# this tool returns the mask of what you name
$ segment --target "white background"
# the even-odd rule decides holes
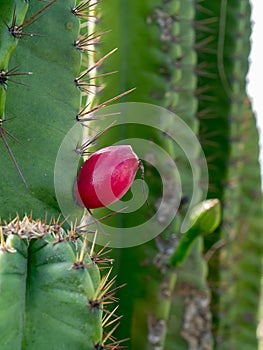
[[[257,117],[258,125],[260,130],[261,156],[260,154],[261,166],[261,172],[263,176],[263,129],[263,17],[263,0],[251,0],[252,8],[252,20],[253,24],[252,39],[252,48],[250,58],[250,68],[248,76],[248,93],[251,98],[254,111]]]

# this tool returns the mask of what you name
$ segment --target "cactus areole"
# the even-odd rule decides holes
[[[97,151],[88,158],[80,169],[74,189],[74,194],[78,204],[89,209],[104,207],[119,200],[128,191],[132,184],[136,175],[137,171],[140,166],[140,161],[130,145],[120,145],[116,146],[110,146]]]

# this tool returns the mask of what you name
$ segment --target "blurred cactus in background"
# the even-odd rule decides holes
[[[200,0],[82,0],[59,0],[47,1],[5,0],[0,3],[0,136],[1,140],[0,283],[0,310],[1,349],[88,349],[93,350],[116,349],[147,350],[256,349],[258,342],[256,334],[260,301],[260,281],[262,273],[262,204],[258,136],[255,117],[246,89],[251,29],[249,0],[216,1]],[[120,211],[108,208],[85,210],[76,204],[73,188],[79,164],[95,150],[118,143],[131,144],[142,161],[145,187],[127,192]],[[125,238],[125,229],[136,236],[133,229],[151,218],[160,207],[165,209],[148,228],[150,235],[174,209],[176,213],[161,233],[135,244],[114,244],[104,227]],[[132,198],[141,193],[143,204],[133,211],[125,212],[125,202],[129,208]],[[64,168],[57,171],[58,158]],[[76,122],[81,132],[74,133]],[[63,204],[70,202],[66,213]],[[112,303],[119,300],[119,309]],[[193,137],[193,144],[185,135]],[[106,225],[99,223],[102,217]],[[148,231],[140,234],[147,237]]]

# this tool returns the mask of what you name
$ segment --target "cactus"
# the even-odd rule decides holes
[[[119,349],[126,345],[116,339],[130,338],[127,347],[133,349],[254,349],[256,345],[256,328],[259,297],[262,242],[260,234],[262,203],[258,157],[258,133],[246,92],[250,29],[250,1],[167,0],[123,1],[62,0],[44,1],[9,0],[0,3],[0,110],[1,184],[0,309],[1,349],[28,349],[32,348]],[[118,206],[84,212],[75,201],[73,188],[79,165],[92,151],[115,143],[130,143],[144,163],[144,175],[147,186],[148,205],[144,202],[142,190],[131,189],[143,204],[132,212],[116,213]],[[143,244],[130,248],[135,232],[133,227],[141,225],[156,212],[161,196],[167,210],[159,218],[172,215],[172,219],[162,233],[148,242],[147,235],[159,225],[158,220],[141,233]],[[119,312],[124,315],[117,329],[116,306],[105,310],[106,306],[118,298],[120,302]],[[202,201],[206,195],[206,163],[197,139],[203,147],[209,171],[208,201]],[[113,271],[118,275],[110,280],[111,270],[99,271],[97,262],[106,267],[114,260]],[[95,248],[95,242],[114,246],[111,253],[104,248]],[[219,227],[219,199],[222,204],[222,221]],[[121,98],[123,103],[100,109]],[[129,210],[131,192],[125,198]],[[88,141],[82,142],[82,132],[86,136],[88,130]],[[185,130],[191,135],[191,141],[184,135]],[[86,239],[93,240],[90,250]],[[98,222],[106,218],[106,226]]]
[[[106,300],[115,301],[113,295],[116,288],[112,288],[115,279],[110,279],[110,271],[101,277],[97,265],[100,261],[100,253],[95,253],[93,244],[89,255],[82,227],[74,223],[74,215],[68,223],[64,220],[59,220],[61,214],[54,187],[54,171],[57,154],[67,131],[76,123],[76,117],[82,109],[82,93],[77,83],[82,70],[86,69],[85,48],[81,47],[87,26],[81,26],[81,20],[91,14],[88,2],[77,2],[70,0],[55,0],[48,2],[14,0],[0,2],[0,29],[1,33],[0,54],[0,89],[1,184],[1,238],[0,261],[1,349],[57,348],[92,349],[103,349],[112,346],[119,347],[119,342],[111,337],[115,328],[116,310],[103,316]],[[68,152],[75,154],[76,148],[82,140],[78,139]],[[106,263],[109,259],[103,258],[101,262]],[[110,323],[114,329],[109,331]],[[73,202],[73,190],[71,196]]]
[[[94,306],[94,297],[98,289],[102,289],[98,267],[92,261],[85,250],[86,242],[82,246],[81,251],[76,251],[76,247],[69,242],[73,239],[75,234],[72,230],[67,235],[59,225],[48,225],[39,220],[35,221],[25,216],[21,222],[17,216],[13,221],[1,228],[0,276],[1,282],[1,320],[0,324],[1,334],[1,348],[6,349],[33,349],[37,347],[41,349],[63,347],[81,349],[94,349],[94,345],[100,342],[102,335],[102,312],[98,306]]]
[[[107,36],[112,46],[117,46],[116,60],[112,59],[105,64],[107,72],[122,68],[121,73],[113,77],[107,78],[107,88],[95,97],[102,101],[109,98],[108,93],[114,91],[120,87],[128,89],[136,85],[136,91],[125,99],[129,101],[139,101],[158,104],[178,113],[183,121],[197,134],[198,130],[198,122],[195,118],[197,103],[195,91],[197,81],[196,72],[196,57],[193,25],[195,12],[193,2],[171,1],[164,5],[159,1],[140,4],[129,3],[129,12],[124,14],[122,1],[115,1],[110,4],[106,2],[100,4],[101,18],[97,25],[98,29],[106,31],[109,27],[113,29]],[[179,230],[185,214],[183,209],[174,222],[156,241],[140,247],[122,250],[115,253],[118,258],[119,266],[117,272],[120,283],[127,281],[129,285],[137,285],[129,293],[129,303],[127,303],[127,291],[120,292],[120,309],[125,316],[119,330],[121,334],[132,338],[132,348],[152,348],[156,346],[165,347],[166,330],[172,329],[173,325],[169,323],[169,310],[172,306],[171,296],[176,279],[179,286],[187,282],[173,271],[166,266],[167,260],[166,251],[173,251],[174,239],[174,233],[181,234]],[[100,146],[122,139],[131,137],[151,139],[168,151],[174,159],[181,175],[183,198],[191,199],[193,188],[192,170],[183,152],[177,147],[155,131],[147,129],[141,124],[137,127],[122,126],[107,134],[100,141]],[[150,189],[150,202],[152,206],[159,200],[160,192],[154,192],[158,178],[152,170],[146,166],[145,174],[151,174],[151,181],[147,178]],[[200,254],[194,254],[194,263],[198,271],[198,279],[202,280],[205,286],[203,267],[204,263],[200,257],[201,240],[194,248]],[[134,224],[138,211],[135,216],[122,216],[122,227]],[[180,335],[180,327],[173,334],[173,343],[184,342]],[[198,169],[199,155],[197,149],[193,156],[193,163]],[[148,217],[152,209],[146,208],[144,212],[139,213],[139,217]],[[183,312],[182,308],[176,312],[180,324],[183,317]],[[125,19],[127,26],[125,31],[117,31]],[[108,22],[113,15],[118,19],[113,26]],[[109,49],[106,44],[100,48],[104,55]],[[148,281],[148,286],[141,290],[146,277]],[[175,130],[176,126],[171,123],[166,127]],[[147,158],[147,150],[141,154],[143,159]],[[155,264],[144,264],[144,261],[154,261]],[[198,196],[200,201],[202,191],[200,187]],[[133,266],[128,266],[128,261],[133,261]],[[138,36],[138,31],[144,32],[142,36]],[[114,223],[118,226],[120,219]],[[136,53],[132,55],[136,45]],[[136,326],[140,319],[140,327]],[[118,10],[120,15],[115,16]],[[136,24],[132,21],[137,18]],[[136,78],[139,73],[141,78]],[[140,269],[143,263],[144,269]],[[201,285],[197,282],[196,287]],[[127,269],[129,276],[127,280]],[[162,126],[157,124],[157,128]]]
[[[225,220],[222,229],[222,239],[225,240],[225,248],[221,253],[221,267],[222,269],[220,289],[224,297],[221,297],[220,307],[219,311],[222,316],[222,320],[219,325],[218,338],[218,346],[223,349],[229,348],[250,349],[257,347],[256,331],[258,320],[261,269],[262,243],[260,236],[262,221],[260,213],[262,212],[261,202],[260,173],[258,165],[258,135],[256,131],[256,127],[255,118],[252,112],[249,100],[246,99],[241,106],[241,114],[240,137],[232,143],[233,155],[231,159],[233,163],[233,170],[238,168],[238,172],[233,171],[230,175],[228,186],[225,193],[225,204],[228,212],[225,216]],[[234,194],[240,205],[230,214],[229,206],[230,202],[229,198]],[[235,215],[236,219],[235,221],[230,220],[230,215]],[[245,153],[240,154],[240,147],[244,147]],[[227,331],[229,323],[231,326],[231,334]],[[230,266],[228,261],[230,260],[236,263]],[[232,123],[239,129],[235,122]],[[229,281],[236,281],[233,284]],[[242,252],[246,252],[245,256]]]
[[[259,297],[260,289],[261,251],[262,241],[259,237],[255,246],[251,242],[257,233],[261,223],[257,210],[262,211],[262,203],[260,173],[258,159],[259,154],[256,124],[254,118],[249,110],[246,94],[246,76],[248,68],[248,58],[250,47],[249,37],[251,32],[250,17],[250,1],[236,2],[223,1],[219,4],[202,3],[208,12],[219,18],[217,37],[210,41],[205,50],[199,54],[200,62],[211,68],[211,74],[199,79],[199,86],[209,86],[200,103],[201,142],[208,159],[208,166],[210,170],[210,187],[209,196],[216,196],[223,200],[224,211],[222,224],[216,235],[206,237],[206,250],[214,253],[209,261],[210,271],[209,277],[213,298],[214,331],[217,347],[222,348],[253,348],[257,347],[256,330],[259,298],[250,296],[252,288],[255,294]],[[257,209],[246,210],[247,206],[251,201],[254,191],[259,193],[257,200]],[[236,255],[240,249],[248,252],[243,260]],[[244,267],[255,272],[252,278],[250,273],[238,274],[244,271]],[[231,332],[226,331],[226,323],[231,325]],[[202,20],[207,19],[208,15],[203,12]],[[241,218],[244,223],[243,229],[239,225]],[[209,25],[212,34],[215,25]],[[241,284],[244,292],[239,294]],[[253,264],[248,255],[253,255]],[[226,259],[231,259],[231,264],[227,263]],[[253,168],[250,174],[246,169]],[[214,59],[214,53],[217,57],[216,63]],[[251,284],[250,277],[253,281],[253,288]],[[203,40],[201,34],[198,40]],[[249,321],[245,318],[249,314]],[[251,166],[247,167],[247,161]],[[232,291],[236,290],[236,296]],[[202,110],[207,112],[202,114]]]
[[[208,348],[232,344],[242,344],[242,339],[246,339],[245,346],[255,347],[256,329],[257,300],[251,310],[246,312],[242,307],[241,297],[236,309],[242,311],[243,315],[250,314],[254,321],[250,329],[251,338],[242,338],[238,331],[232,336],[222,331],[227,328],[220,310],[229,310],[226,305],[228,299],[223,288],[227,283],[221,269],[228,246],[224,246],[225,235],[229,235],[229,222],[238,229],[235,224],[242,212],[238,207],[240,200],[241,183],[237,184],[235,195],[227,183],[234,183],[232,176],[241,170],[234,165],[240,163],[235,159],[237,151],[240,160],[244,155],[239,134],[244,101],[249,49],[250,23],[249,1],[239,2],[180,1],[126,2],[116,0],[110,3],[104,2],[100,5],[101,18],[95,26],[104,31],[111,28],[107,42],[99,49],[105,54],[111,45],[120,49],[106,64],[107,71],[119,70],[120,74],[107,78],[107,83],[103,77],[98,80],[109,87],[95,97],[100,102],[117,88],[129,89],[135,86],[137,90],[125,99],[128,101],[147,102],[164,106],[175,112],[189,125],[199,138],[207,159],[209,174],[208,198],[218,197],[224,204],[224,208],[222,224],[215,233],[204,237],[204,252],[209,266],[202,258],[202,238],[193,245],[188,259],[176,273],[170,271],[162,272],[152,263],[141,266],[146,261],[156,262],[155,256],[165,258],[165,251],[173,247],[172,233],[180,234],[179,228],[186,205],[168,230],[156,240],[157,248],[153,242],[141,247],[115,252],[119,262],[118,271],[119,280],[135,287],[128,293],[120,291],[121,309],[125,317],[120,332],[131,337],[132,343],[131,348],[153,349],[158,348],[170,348],[185,349]],[[147,131],[140,125],[131,129],[126,125],[107,135],[102,145],[131,137],[147,137],[169,150],[177,163],[182,180],[184,198],[191,196],[191,180],[187,163],[178,149],[170,145],[164,137],[158,138],[154,131]],[[250,254],[256,254],[255,263],[256,268],[255,277],[256,293],[259,295],[260,253],[254,249]],[[123,226],[136,223],[136,217],[131,218],[122,216],[121,220]],[[187,313],[187,306],[196,308],[196,313],[190,323]],[[253,184],[259,191],[260,180],[257,174]],[[243,322],[236,317],[233,321],[237,326]],[[259,174],[259,164],[255,161],[255,173]],[[152,190],[151,194],[155,200],[160,195]],[[251,211],[251,219],[247,218],[248,222],[257,220]],[[195,326],[203,319],[203,326],[199,328]],[[148,286],[141,288],[147,277]],[[197,295],[195,306],[190,302]],[[232,266],[228,266],[227,271],[231,275]],[[211,306],[209,306],[210,293],[208,285],[211,289]],[[256,159],[259,151],[255,148],[254,153]],[[249,201],[244,193],[243,202]],[[148,183],[153,182],[153,172]],[[261,209],[261,196],[259,195],[259,206]],[[201,339],[205,331],[206,341]],[[141,222],[137,212],[137,223]],[[183,236],[177,247],[183,243]],[[161,305],[165,311],[160,313]],[[203,184],[200,180],[200,191]],[[151,280],[160,281],[155,284]],[[239,311],[232,314],[240,315]],[[196,161],[200,155],[196,154]],[[256,233],[256,228],[251,228]],[[256,134],[255,124],[253,128]],[[161,246],[162,250],[157,254]]]
[[[24,1],[14,1],[1,4],[1,23],[4,37],[1,43],[1,51],[3,70],[8,70],[16,68],[18,72],[33,72],[29,77],[9,77],[6,88],[1,88],[1,93],[6,100],[1,106],[3,111],[0,119],[4,120],[2,127],[12,134],[20,142],[16,142],[9,138],[8,142],[18,165],[30,190],[24,186],[7,152],[3,153],[1,160],[1,177],[2,181],[1,196],[5,201],[1,207],[1,219],[6,219],[10,216],[29,214],[33,209],[35,217],[44,218],[46,214],[57,217],[60,212],[55,198],[53,173],[56,156],[60,145],[64,137],[63,128],[69,128],[73,126],[80,106],[80,93],[74,84],[74,80],[80,69],[80,54],[73,48],[73,43],[79,32],[79,20],[70,12],[70,8],[75,3],[71,1],[64,2],[58,1],[54,2],[38,16],[32,19],[32,23],[22,30],[22,37],[14,38],[10,33],[7,27],[15,20],[15,25],[21,25],[43,8],[43,3],[35,1],[28,4]],[[22,15],[28,7],[27,16],[24,21]],[[27,31],[36,36],[26,35]],[[20,84],[15,84],[11,80],[15,80]],[[50,137],[54,140],[51,144]]]

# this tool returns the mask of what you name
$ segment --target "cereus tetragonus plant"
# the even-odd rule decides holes
[[[65,0],[8,0],[0,2],[0,179],[1,183],[0,230],[0,349],[13,349],[119,349],[144,350],[255,349],[257,345],[256,329],[259,303],[262,250],[262,239],[260,234],[262,205],[256,122],[245,90],[251,30],[249,1],[167,0],[85,0],[81,1]],[[127,149],[132,156],[119,160],[114,156],[108,161],[106,150]],[[123,191],[114,191],[121,186],[115,180],[123,183]],[[134,167],[130,170],[129,159],[133,160]],[[111,200],[103,200],[105,192]],[[127,191],[135,177],[134,185]],[[114,304],[119,299],[119,308]],[[101,157],[106,164],[99,163]]]
[[[0,348],[4,350],[35,349],[106,349],[119,348],[119,341],[112,335],[118,322],[117,310],[105,312],[105,305],[114,301],[113,295],[116,290],[110,268],[107,264],[112,260],[105,258],[103,248],[96,250],[93,244],[85,239],[85,229],[81,229],[78,222],[63,217],[56,198],[54,183],[54,174],[55,162],[60,145],[69,129],[73,127],[82,109],[82,95],[85,89],[80,86],[80,76],[89,69],[94,69],[94,65],[88,66],[88,52],[90,43],[99,38],[90,37],[87,28],[87,21],[94,16],[91,1],[76,2],[71,0],[44,1],[6,0],[0,2],[0,135],[1,149],[0,162],[1,166],[0,247],[0,339]],[[100,262],[106,268],[101,276],[99,266]],[[78,143],[69,152],[75,152],[76,147],[81,145],[81,138]],[[73,182],[70,189],[73,198]]]

